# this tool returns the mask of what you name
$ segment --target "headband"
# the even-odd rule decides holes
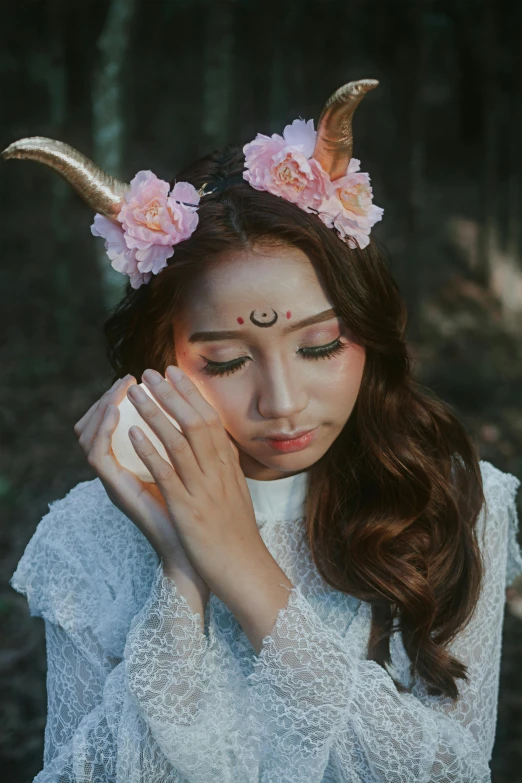
[[[243,173],[218,182],[214,187],[206,182],[198,191],[190,182],[176,182],[171,190],[168,183],[147,170],[139,171],[128,185],[103,172],[96,164],[74,148],[62,142],[42,137],[25,138],[13,143],[1,153],[4,159],[31,159],[47,165],[58,172],[96,213],[91,228],[91,234],[105,238],[105,249],[114,269],[129,276],[132,288],[139,288],[166,267],[176,244],[189,238],[196,229],[199,221],[198,211],[201,198],[224,190],[232,184],[247,181],[254,189],[264,190],[293,203],[303,210],[316,215],[351,248],[365,248],[369,243],[370,230],[382,217],[383,209],[373,205],[369,174],[360,171],[360,161],[353,157],[352,115],[365,94],[378,86],[378,80],[368,79],[346,83],[326,101],[315,131],[313,121],[295,120],[284,128],[283,135],[268,136],[258,133],[255,139],[244,146],[245,166]]]

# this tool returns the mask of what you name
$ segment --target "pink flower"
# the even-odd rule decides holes
[[[258,133],[255,140],[243,146],[246,169],[242,175],[255,189],[264,190],[294,203],[305,211],[317,213],[320,218],[328,227],[335,228],[341,238],[352,248],[368,246],[371,227],[382,218],[383,209],[372,204],[372,193],[368,174],[360,172],[360,161],[354,158],[350,160],[344,176],[332,182],[319,163],[312,157],[318,133],[314,129],[313,120],[306,121],[297,119],[285,127],[283,136],[274,133],[271,137]]]
[[[92,235],[105,237],[105,249],[114,269],[130,276],[131,287],[137,288],[151,279],[152,274],[157,274],[167,265],[167,261],[174,253],[174,245],[190,237],[200,220],[197,213],[200,197],[196,189],[189,182],[177,182],[169,195],[169,183],[159,179],[150,171],[140,171],[135,176],[117,217],[122,226],[96,213],[91,229]]]
[[[150,171],[139,171],[131,182],[131,188],[127,195],[117,219],[122,223],[127,247],[136,250],[136,258],[140,272],[151,272],[156,274],[167,265],[167,261],[174,253],[173,245],[190,237],[198,223],[197,207],[200,198],[195,188],[187,182],[176,183],[169,197],[169,183],[159,179]]]
[[[136,251],[128,248],[125,242],[124,232],[120,226],[100,214],[96,214],[91,229],[91,233],[95,236],[100,236],[105,238],[105,249],[111,262],[111,266],[117,271],[129,275],[131,286],[135,289],[149,282],[152,273],[141,273],[138,268],[136,258]]]
[[[359,247],[364,249],[369,243],[370,231],[374,224],[382,219],[384,210],[372,204],[372,190],[368,174],[359,171],[360,167],[360,161],[352,158],[345,175],[331,182],[328,196],[323,201],[319,207],[319,216],[327,226],[335,228],[344,242],[348,238],[347,244],[353,249],[357,246],[353,240],[357,240]]]
[[[255,140],[245,145],[243,149],[246,169],[242,175],[255,189],[268,191],[296,204],[305,211],[314,211],[326,196],[329,179],[318,162],[311,157],[314,149],[317,134],[313,126],[313,120],[306,121],[297,119],[285,127],[282,135],[274,134],[270,137],[258,133]]]

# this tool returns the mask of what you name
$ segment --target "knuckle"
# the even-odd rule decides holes
[[[87,455],[87,461],[90,466],[94,468],[96,467],[97,460],[97,456],[95,452],[91,450]]]
[[[166,382],[158,385],[156,393],[159,398],[163,400],[169,400],[174,399],[175,393],[171,386]]]
[[[173,453],[179,454],[183,453],[188,445],[188,443],[185,438],[182,437],[170,442],[169,446]]]
[[[208,426],[213,428],[217,427],[221,425],[221,421],[217,413],[216,412],[212,413],[205,414],[205,421]]]
[[[155,406],[145,404],[140,411],[140,415],[144,418],[148,420],[152,420],[158,417],[160,413],[159,409]]]
[[[170,479],[174,474],[173,468],[164,462],[158,466],[156,471],[156,475],[158,479],[162,481],[166,481]]]
[[[146,440],[141,441],[134,441],[140,453],[140,457],[150,458],[154,456],[156,452],[149,442]]]
[[[166,438],[164,441],[164,445],[167,452],[175,452],[177,449],[179,443],[179,439],[177,438]]]
[[[190,429],[194,431],[199,431],[205,428],[206,425],[205,422],[201,416],[190,416],[186,422],[186,426]]]

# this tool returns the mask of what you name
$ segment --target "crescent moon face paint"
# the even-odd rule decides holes
[[[275,310],[272,308],[273,317],[268,321],[268,313],[264,311],[257,311],[255,310],[250,313],[250,319],[253,324],[260,327],[267,327],[271,326],[277,322],[278,316]]]

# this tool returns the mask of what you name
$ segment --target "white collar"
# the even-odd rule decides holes
[[[304,510],[309,474],[306,470],[299,473],[279,479],[264,481],[245,477],[251,496],[257,521],[262,523],[271,520],[295,519],[304,516]]]

